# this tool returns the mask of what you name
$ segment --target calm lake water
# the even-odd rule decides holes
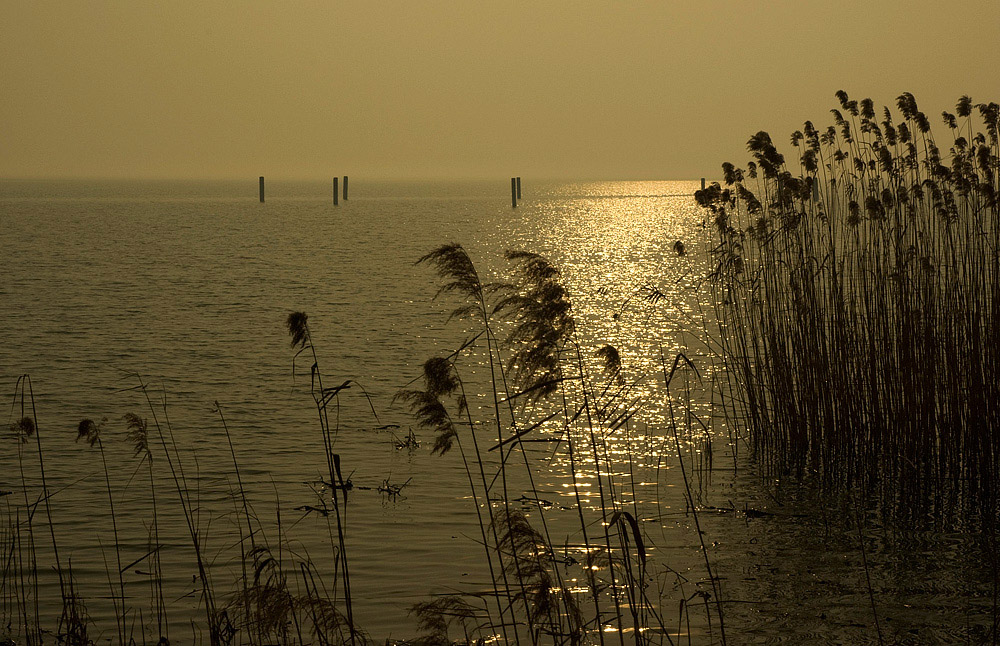
[[[328,524],[315,512],[326,470],[306,359],[296,363],[283,322],[291,311],[306,311],[327,386],[351,379],[363,385],[378,416],[357,388],[343,392],[337,412],[337,451],[354,485],[347,509],[347,535],[356,623],[377,639],[412,637],[418,632],[407,608],[441,593],[485,591],[489,584],[466,473],[457,451],[431,456],[432,438],[393,397],[418,377],[424,360],[453,351],[474,331],[471,322],[447,319],[457,300],[437,294],[438,278],[416,259],[445,242],[461,242],[486,278],[504,278],[507,248],[540,252],[562,270],[588,357],[607,342],[618,347],[639,408],[628,438],[608,436],[611,452],[634,457],[613,475],[622,502],[637,501],[654,568],[649,584],[677,641],[708,645],[721,639],[716,616],[708,621],[701,592],[710,591],[698,534],[683,498],[684,485],[658,379],[660,360],[684,351],[700,372],[686,371],[671,393],[682,405],[682,450],[696,488],[704,541],[723,590],[729,643],[879,643],[858,535],[834,501],[816,501],[792,491],[776,497],[744,468],[735,477],[732,435],[717,408],[710,292],[705,280],[710,242],[693,198],[696,182],[523,183],[524,201],[512,210],[507,183],[376,183],[353,177],[350,200],[334,207],[325,183],[268,182],[268,202],[258,204],[256,181],[107,183],[0,181],[0,382],[12,398],[19,374],[31,378],[61,560],[72,565],[78,591],[87,601],[96,642],[117,641],[106,563],[114,563],[114,538],[100,452],[74,440],[80,419],[109,419],[103,432],[124,566],[146,555],[152,515],[148,481],[125,438],[124,413],[151,414],[137,387],[139,374],[176,434],[218,594],[225,596],[239,572],[237,481],[220,409],[230,431],[244,490],[289,569],[308,557],[321,573],[333,569]],[[888,643],[961,643],[986,639],[992,609],[989,569],[966,535],[923,532],[890,540],[872,518],[862,531],[881,630]],[[170,474],[156,457],[155,483],[171,641],[202,642],[197,570]],[[578,544],[579,518],[566,456],[555,443],[532,444],[535,484],[514,476],[510,498],[545,499],[553,543]],[[32,504],[39,494],[36,447],[5,436],[0,453],[4,554],[11,554],[10,524],[25,512],[20,459]],[[156,642],[149,616],[149,576],[142,561],[124,569],[131,616],[135,640]],[[59,597],[44,519],[35,518],[43,614],[50,614]],[[474,409],[492,404],[486,365],[470,361],[462,367]],[[20,634],[8,566],[0,608],[0,636]],[[420,446],[398,446],[412,427]],[[598,504],[593,490],[581,496],[589,512]],[[687,254],[674,253],[675,241],[684,241]],[[398,496],[378,490],[401,485]],[[530,519],[538,507],[524,503]]]

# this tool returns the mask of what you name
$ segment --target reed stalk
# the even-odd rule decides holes
[[[164,399],[162,403],[163,422],[162,426],[145,381],[136,373],[137,387],[141,392],[149,409],[172,480],[173,480],[194,552],[201,588],[201,597],[209,630],[209,638],[211,646],[221,646],[227,641],[223,636],[222,617],[218,610],[206,560],[204,557],[202,539],[195,516],[195,510],[191,503],[186,479]]]
[[[338,387],[324,388],[316,349],[313,343],[306,313],[294,312],[289,314],[285,324],[292,339],[291,345],[299,348],[295,356],[308,350],[314,359],[311,368],[311,391],[316,407],[321,430],[330,481],[331,496],[336,524],[339,561],[343,573],[345,610],[350,632],[350,643],[354,646],[358,636],[354,622],[349,570],[345,538],[344,515],[338,496],[338,492],[343,492],[345,506],[347,499],[347,494],[340,468],[340,456],[332,452],[335,438],[329,422],[327,407],[330,402],[336,400],[342,390],[349,387],[352,382],[346,381]]]
[[[119,642],[122,646],[126,645],[126,598],[121,557],[121,550],[113,494],[107,462],[101,435],[107,422],[105,417],[99,424],[90,419],[84,419],[78,424],[76,441],[84,440],[92,449],[96,444],[101,457],[112,523],[118,584],[117,597],[114,591],[112,594],[112,600],[115,610],[119,634]]]

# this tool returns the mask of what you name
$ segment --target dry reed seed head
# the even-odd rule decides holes
[[[27,442],[28,438],[32,436],[36,429],[34,421],[31,417],[25,416],[15,422],[11,422],[9,428],[11,432],[17,440],[23,443]]]
[[[524,288],[528,286],[542,286],[554,284],[560,275],[559,270],[538,253],[516,250],[506,250],[505,256],[508,260],[514,262],[522,280],[514,284],[515,288]]]
[[[334,644],[348,644],[353,637],[354,643],[363,646],[373,643],[368,636],[359,630],[356,626],[352,627],[346,616],[338,610],[334,601],[317,596],[318,590],[310,587],[309,590],[312,594],[301,595],[293,598],[294,609],[298,612],[303,619],[308,618],[312,626],[312,633],[319,643]]]
[[[460,384],[457,372],[451,360],[441,357],[434,357],[427,360],[423,366],[426,389],[428,393],[436,397],[448,395],[457,390]]]
[[[921,133],[928,133],[930,130],[930,123],[928,119],[924,113],[918,110],[914,116],[914,120],[918,127]]]
[[[875,119],[875,114],[874,105],[871,98],[866,98],[861,101],[861,113],[863,118],[868,119]]]
[[[766,178],[774,177],[778,175],[784,164],[784,157],[777,150],[773,144],[769,134],[764,131],[760,131],[749,139],[747,145],[748,151],[752,153]]]
[[[508,364],[512,382],[526,394],[525,402],[536,401],[557,392],[560,372],[560,352],[575,330],[575,322],[572,316],[570,302],[565,297],[565,290],[557,283],[550,280],[524,293],[511,296],[497,304],[497,310],[516,322],[505,340],[505,344],[514,349],[508,360]]]
[[[308,317],[305,312],[290,312],[286,320],[286,326],[291,337],[291,346],[294,347],[298,345],[302,348],[306,347],[308,340],[308,327],[307,323]]]
[[[918,111],[917,105],[914,96],[908,92],[903,92],[897,99],[897,107],[906,120],[912,120]]]
[[[732,163],[726,162],[722,164],[724,180],[727,185],[733,185],[736,181],[736,171],[735,167]]]
[[[882,204],[885,210],[891,210],[895,205],[895,199],[892,190],[888,188],[884,188],[881,196],[882,200]]]
[[[438,290],[437,295],[447,292],[457,292],[478,302],[483,299],[483,288],[473,263],[462,246],[456,243],[451,243],[439,247],[417,260],[416,264],[427,262],[432,264],[440,277],[446,282]]]
[[[816,173],[818,170],[818,162],[816,153],[811,149],[806,149],[801,158],[801,162],[807,173]]]
[[[132,443],[134,448],[134,452],[136,456],[144,453],[148,456],[150,452],[148,445],[148,427],[147,420],[134,413],[127,413],[122,417],[126,424],[126,440]]]
[[[481,610],[465,601],[456,595],[449,595],[430,601],[417,603],[410,607],[407,613],[416,617],[418,629],[427,633],[414,641],[422,646],[451,646],[454,642],[448,637],[448,629],[457,622],[464,625],[468,620],[478,619],[481,614]]]
[[[603,362],[603,367],[606,377],[610,380],[619,385],[624,383],[622,372],[621,358],[618,350],[613,346],[608,344],[597,350],[596,354]]]
[[[899,141],[902,143],[910,143],[910,132],[909,128],[906,123],[900,123],[897,127],[897,133],[899,137]],[[916,152],[914,147],[913,151]]]
[[[516,556],[543,557],[547,559],[550,555],[547,543],[543,537],[530,523],[523,511],[512,508],[498,508],[493,512],[492,523],[498,532],[500,545],[512,545]]]
[[[444,405],[437,396],[429,392],[416,390],[401,391],[396,397],[406,402],[417,421],[418,426],[432,430],[435,434],[435,442],[432,448],[432,454],[436,453],[443,454],[450,450],[457,437],[457,430]],[[465,405],[464,400],[459,403],[460,410],[464,410]]]
[[[848,94],[843,89],[836,91],[835,95],[843,109],[847,109],[848,101]]]
[[[979,146],[976,154],[979,167],[984,176],[988,177],[991,173],[998,165],[998,158],[992,155],[989,148],[983,145]]]
[[[87,418],[80,421],[77,428],[77,436],[76,441],[85,440],[91,448],[100,440],[100,435],[107,418],[103,418],[100,424],[94,422],[92,419]]]
[[[762,205],[754,193],[742,185],[737,185],[737,195],[745,204],[747,211],[750,215],[756,215],[762,211]]]
[[[991,143],[996,144],[998,141],[998,130],[1000,130],[1000,104],[993,102],[986,104],[978,104],[978,108],[990,139]]]
[[[841,135],[843,139],[846,143],[854,143],[854,139],[852,135],[851,126],[849,122],[844,121],[840,124],[841,126]]]
[[[958,117],[969,117],[972,110],[972,100],[968,95],[964,95],[956,102],[956,113]]]
[[[704,189],[696,190],[694,196],[697,203],[704,208],[713,208],[719,200],[719,194],[721,193],[721,189],[717,183],[713,183]]]
[[[881,164],[883,172],[890,174],[894,169],[894,159],[891,153],[888,149],[883,147],[879,151],[879,160]]]
[[[850,200],[848,206],[848,215],[845,222],[850,226],[855,227],[861,222],[860,211],[860,206],[858,202],[854,200]]]
[[[886,121],[887,122],[883,122],[883,126],[886,140],[889,145],[895,146],[897,142],[897,133],[896,129],[890,122]]]

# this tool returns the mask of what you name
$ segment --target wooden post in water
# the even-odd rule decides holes
[[[517,208],[517,201],[516,178],[512,176],[511,181],[511,192],[512,208]]]
[[[261,203],[265,202],[265,188],[264,177],[260,175],[259,180],[259,200]]]
[[[521,178],[517,176],[516,181],[516,195],[518,200],[522,200],[521,185]]]
[[[339,203],[339,196],[338,177],[334,177],[332,181],[333,189],[333,202],[336,207]]]
[[[704,190],[706,187],[706,180],[705,178],[701,178],[701,190]]]
[[[343,178],[343,198],[345,202],[348,200],[348,176],[344,175]]]

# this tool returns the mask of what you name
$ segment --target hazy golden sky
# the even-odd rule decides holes
[[[964,93],[976,100],[1000,101],[1000,0],[693,1],[624,2],[572,1],[328,1],[196,0],[148,1],[0,0],[0,177],[329,177],[336,174],[375,177],[510,177],[677,179],[717,176],[721,161],[744,162],[746,138],[762,128],[782,142],[807,118],[826,126],[837,89],[890,106],[899,93],[909,90],[934,121]]]

